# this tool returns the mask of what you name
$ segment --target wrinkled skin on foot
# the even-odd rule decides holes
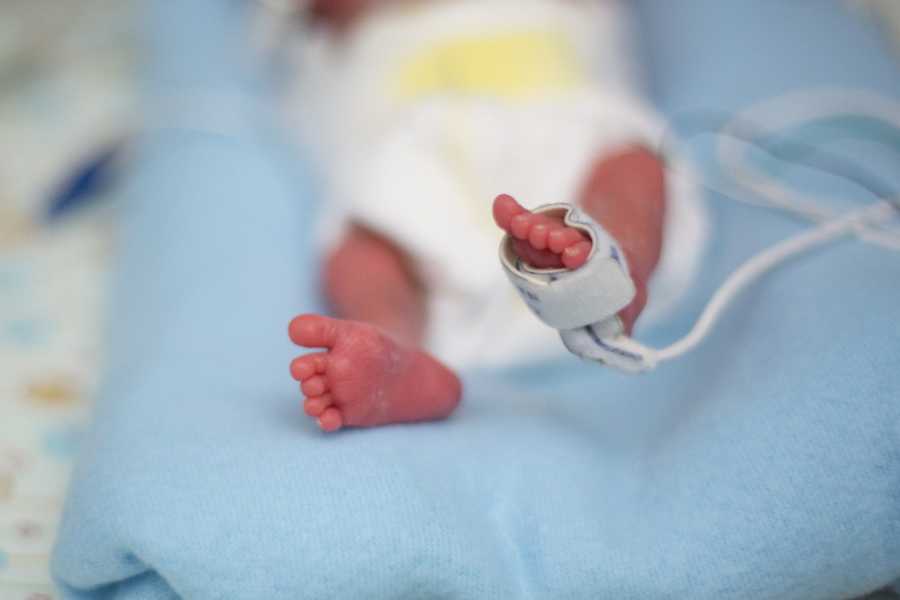
[[[307,348],[324,348],[324,351],[298,357],[291,364],[291,375],[301,383],[301,389],[305,397],[304,410],[324,431],[333,432],[345,427],[369,427],[397,423],[433,420],[447,417],[458,405],[461,394],[461,384],[455,374],[429,354],[402,344],[374,325],[314,315],[302,315],[291,322],[288,332],[293,342]]]

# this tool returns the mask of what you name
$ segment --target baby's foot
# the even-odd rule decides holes
[[[461,386],[458,378],[446,367],[426,353],[400,344],[375,326],[360,322],[341,320],[315,315],[303,315],[294,319],[289,326],[289,337],[298,345],[309,348],[326,348],[326,351],[297,357],[291,364],[292,377],[301,382],[302,393],[306,396],[304,408],[308,415],[317,419],[320,427],[329,433],[345,426],[366,427],[396,423],[441,419],[451,414],[460,400]]]
[[[535,268],[558,268],[563,267],[573,270],[579,268],[586,262],[592,247],[591,239],[582,230],[564,225],[561,218],[532,213],[523,207],[511,196],[504,194],[497,197],[494,202],[493,211],[495,222],[513,238],[513,249],[516,255]]]

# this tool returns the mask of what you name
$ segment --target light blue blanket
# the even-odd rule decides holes
[[[787,265],[745,293],[699,351],[646,377],[628,377],[574,361],[511,374],[469,373],[462,408],[449,422],[322,435],[303,417],[287,365],[295,351],[285,339],[289,317],[316,308],[315,258],[308,250],[313,187],[255,117],[258,85],[232,43],[240,36],[235,1],[157,2],[149,26],[148,111],[182,92],[191,95],[197,126],[164,129],[146,139],[123,215],[122,250],[108,379],[69,497],[55,558],[55,574],[71,599],[429,598],[840,598],[863,594],[900,577],[900,257],[848,241]],[[731,111],[773,94],[825,84],[860,86],[898,97],[900,74],[873,33],[831,1],[739,0],[643,1],[639,6],[658,101],[670,113],[699,106]],[[675,319],[641,337],[656,344],[684,333],[717,283],[743,258],[800,227],[781,216],[711,197],[716,232],[700,283]]]

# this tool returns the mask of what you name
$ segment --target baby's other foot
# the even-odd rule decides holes
[[[513,238],[513,249],[517,256],[533,267],[544,268],[559,268],[563,267],[573,270],[579,268],[586,262],[592,248],[592,244],[588,235],[580,229],[566,226],[561,218],[532,213],[523,207],[511,196],[504,194],[496,198],[493,205],[493,216],[497,225]]]
[[[366,323],[335,319],[317,315],[303,315],[294,319],[289,326],[289,335],[293,342],[306,348],[325,348],[325,351],[297,357],[291,364],[291,375],[300,382],[305,399],[304,410],[310,416],[317,419],[320,427],[329,433],[346,426],[367,427],[396,423],[433,420],[447,417],[459,403],[461,392],[460,380],[449,369],[425,352],[402,345],[375,326]]]

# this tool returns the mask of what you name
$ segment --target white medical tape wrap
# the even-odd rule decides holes
[[[572,205],[559,203],[540,206],[533,212],[562,217],[566,225],[580,229],[590,236],[593,245],[586,264],[575,270],[560,268],[542,269],[531,267],[517,257],[513,249],[513,239],[507,235],[501,243],[500,252],[501,263],[508,277],[526,303],[538,318],[551,327],[561,330],[577,328],[607,319],[629,304],[635,295],[634,285],[629,275],[624,255],[618,245],[596,222]]]
[[[623,335],[623,327],[616,313],[629,304],[635,296],[635,288],[630,276],[625,256],[616,242],[601,226],[579,209],[569,204],[559,203],[543,205],[533,212],[562,217],[566,225],[586,231],[592,242],[592,250],[585,265],[575,270],[561,268],[543,269],[531,267],[518,258],[513,249],[513,239],[506,235],[501,243],[500,252],[501,263],[509,279],[533,313],[543,322],[559,331],[564,344],[569,351],[580,357],[601,362],[628,372],[639,372],[651,369],[655,366],[654,361],[642,352],[643,347]]]
[[[576,329],[559,331],[564,346],[573,354],[584,359],[597,361],[625,372],[634,374],[654,370],[657,365],[657,359],[654,351],[624,335],[622,323],[616,315],[603,321]]]

